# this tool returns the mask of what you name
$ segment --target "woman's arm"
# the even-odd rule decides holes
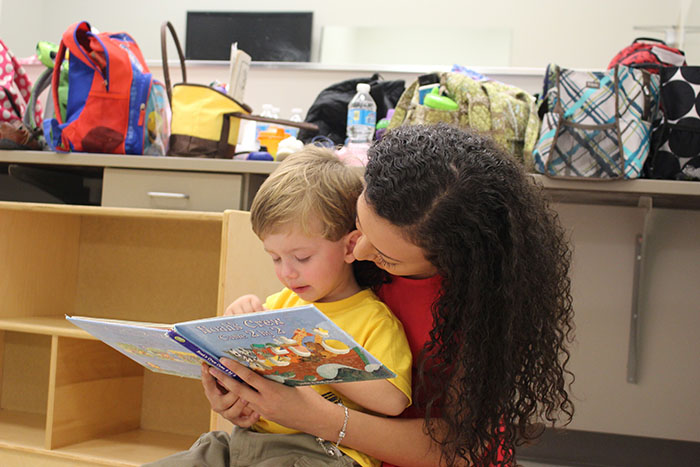
[[[370,381],[363,381],[331,384],[330,386],[335,390],[339,392],[352,401],[368,410],[385,415],[395,416],[400,414],[409,404],[410,400],[405,394],[394,385],[386,380],[374,380]]]
[[[234,361],[222,358],[223,363],[248,384],[241,383],[213,368],[208,369],[210,373],[216,377],[229,393],[238,398],[257,414],[285,426],[317,436],[335,443],[344,420],[344,412],[343,408],[325,399],[309,387],[290,387],[268,380]],[[440,449],[425,432],[422,419],[387,418],[350,410],[346,434],[343,444],[390,463],[403,466],[435,466],[440,464]],[[211,407],[226,418],[227,408],[223,405]]]

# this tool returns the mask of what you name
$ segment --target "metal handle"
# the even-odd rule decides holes
[[[147,192],[148,197],[159,198],[182,199],[188,199],[191,197],[187,194],[183,193],[178,193],[162,192],[150,191],[152,192]]]

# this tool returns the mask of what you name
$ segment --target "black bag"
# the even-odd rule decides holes
[[[696,105],[700,97],[700,93],[696,90],[700,82],[700,66],[685,66],[683,67],[665,67],[660,69],[660,93],[662,113],[661,121],[652,133],[651,144],[651,155],[647,160],[644,167],[645,178],[687,180],[700,180],[700,113]]]
[[[302,129],[297,138],[308,144],[317,134],[329,138],[336,144],[343,144],[346,138],[347,116],[347,108],[350,101],[356,93],[356,87],[358,83],[370,83],[370,93],[377,106],[377,120],[384,117],[389,109],[394,108],[405,88],[405,82],[401,80],[384,81],[379,74],[375,73],[369,78],[361,78],[351,79],[334,84],[320,92],[307,112],[305,122],[316,124],[319,129],[318,133]]]

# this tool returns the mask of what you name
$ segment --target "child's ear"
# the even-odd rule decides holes
[[[361,235],[360,230],[353,230],[347,234],[344,238],[345,256],[345,260],[347,263],[351,263],[355,261],[355,258],[353,252],[356,244]]]

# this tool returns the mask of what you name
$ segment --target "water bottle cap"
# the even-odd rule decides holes
[[[370,85],[367,83],[358,83],[356,87],[356,91],[364,93],[369,93],[370,89]]]

